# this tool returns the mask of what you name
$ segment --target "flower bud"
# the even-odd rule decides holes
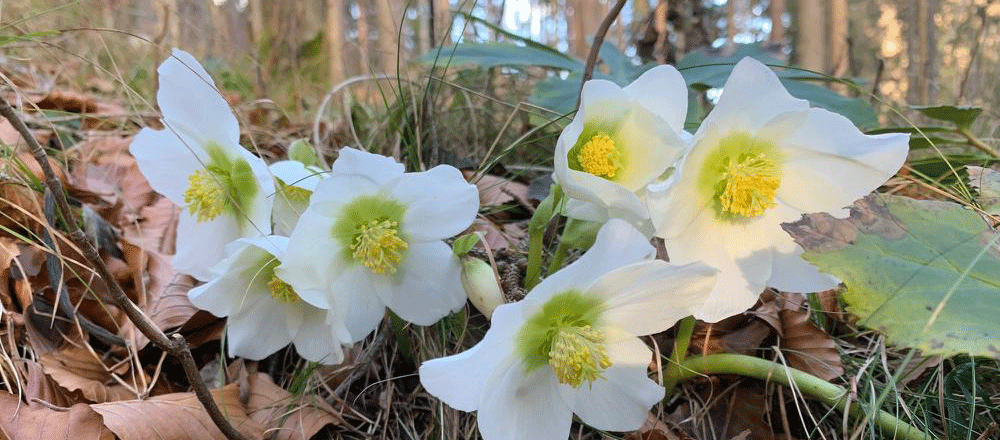
[[[504,295],[493,268],[483,260],[469,256],[463,256],[461,260],[462,264],[462,283],[471,302],[483,315],[489,318],[496,307],[505,303]]]

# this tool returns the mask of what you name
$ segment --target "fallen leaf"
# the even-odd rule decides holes
[[[95,404],[90,407],[103,417],[105,425],[121,440],[164,440],[209,439],[227,440],[211,419],[193,392],[163,394],[146,400],[132,400]],[[233,426],[244,435],[252,439],[263,438],[264,426],[247,416],[246,410],[239,400],[239,391],[234,383],[223,388],[211,391],[214,399]]]
[[[114,434],[103,425],[101,416],[86,404],[77,404],[67,408],[56,409],[34,402],[25,404],[12,394],[0,392],[0,430],[12,439],[33,438],[31,439],[115,440]]]
[[[843,374],[843,368],[840,355],[836,344],[831,336],[811,322],[809,311],[803,308],[804,296],[797,294],[786,294],[784,299],[780,315],[783,329],[781,343],[782,350],[791,366],[829,381]]]
[[[125,238],[120,241],[122,249],[129,267],[134,271],[134,285],[139,286],[138,297],[142,299],[139,303],[140,307],[153,322],[162,330],[181,326],[199,310],[188,300],[187,293],[195,284],[194,278],[176,273],[167,257],[153,250],[147,250]],[[145,337],[136,331],[137,345],[140,349],[149,342]]]
[[[685,436],[683,437],[674,432],[669,426],[652,413],[648,413],[647,418],[643,425],[637,431],[627,434],[625,438],[628,440],[685,440],[690,437]],[[617,438],[613,437],[605,436],[606,439]]]
[[[87,349],[80,347],[70,347],[61,350],[48,353],[40,357],[39,361],[45,372],[62,387],[71,391],[80,391],[87,400],[93,403],[135,399],[136,395],[126,387],[116,382],[108,368]],[[148,383],[151,379],[147,375],[144,382]],[[128,378],[139,379],[131,375],[124,375]]]
[[[271,438],[280,440],[309,439],[325,426],[342,424],[343,420],[335,409],[326,402],[315,395],[305,394],[297,397],[273,383],[265,372],[250,376],[250,393],[247,409],[251,418],[265,426]]]
[[[480,202],[481,206],[492,206],[515,202],[524,206],[532,206],[529,200],[528,186],[524,184],[501,177],[492,175],[483,175],[475,184],[479,192]],[[474,173],[469,171],[464,172],[466,179],[472,177]]]
[[[36,400],[60,407],[67,407],[79,403],[86,403],[81,394],[73,394],[64,388],[60,387],[53,379],[44,372],[44,368],[38,363],[25,360],[20,364],[23,381],[24,381],[22,391],[26,400],[30,402]]]

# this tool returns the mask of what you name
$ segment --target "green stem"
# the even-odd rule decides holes
[[[533,214],[528,226],[529,238],[528,263],[527,264],[524,288],[528,292],[540,281],[544,234],[550,221],[558,212],[558,208],[562,199],[562,191],[560,185],[553,185],[548,196],[539,204]]]
[[[567,218],[563,228],[563,232],[560,236],[560,240],[558,245],[548,267],[547,275],[550,275],[561,268],[569,248],[569,242],[565,238],[566,231],[570,229],[575,220],[570,218]]]
[[[864,418],[873,410],[863,407],[860,402],[850,400],[848,391],[843,388],[807,373],[760,358],[734,354],[716,354],[687,359],[680,364],[679,381],[712,374],[731,374],[776,382],[793,388],[806,395],[843,411],[846,407],[850,415],[855,418]],[[892,438],[907,440],[919,440],[934,439],[931,435],[882,410],[878,410],[872,416],[874,423],[886,433],[892,433]]]
[[[674,388],[681,379],[681,364],[685,359],[690,343],[694,328],[697,320],[692,316],[688,316],[680,321],[678,325],[678,329],[669,363],[665,368],[663,380],[667,396],[671,395]]]

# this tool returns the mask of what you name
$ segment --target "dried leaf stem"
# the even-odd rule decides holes
[[[99,278],[104,282],[117,306],[124,311],[128,318],[140,332],[156,345],[180,360],[186,375],[200,402],[222,433],[230,440],[244,440],[245,437],[232,426],[221,412],[200,375],[187,343],[181,334],[174,334],[169,338],[130,300],[112,275],[100,256],[97,250],[77,223],[68,203],[65,190],[50,165],[47,154],[17,113],[4,98],[0,96],[0,115],[9,121],[23,138],[29,147],[32,155],[44,173],[44,183],[54,197],[59,215],[65,223],[69,232],[68,237],[82,252],[84,256],[94,267]]]

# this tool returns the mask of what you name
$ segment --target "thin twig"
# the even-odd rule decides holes
[[[606,35],[611,25],[618,16],[625,4],[627,0],[619,0],[611,9],[600,25],[595,34],[582,77],[581,81],[580,92],[578,95],[577,108],[579,107],[582,94],[583,85],[592,78],[594,70],[600,50]]]
[[[175,333],[170,339],[130,300],[110,272],[94,246],[81,229],[70,209],[62,182],[56,176],[49,162],[47,154],[15,111],[4,98],[0,97],[0,115],[9,121],[24,139],[30,148],[32,155],[43,171],[45,183],[55,200],[59,215],[69,230],[69,238],[81,251],[84,256],[93,266],[99,278],[104,282],[117,306],[124,311],[126,315],[139,331],[157,346],[180,359],[188,379],[202,405],[224,435],[231,440],[244,440],[244,436],[240,433],[228,422],[211,396],[195,364],[188,345],[181,335]]]

